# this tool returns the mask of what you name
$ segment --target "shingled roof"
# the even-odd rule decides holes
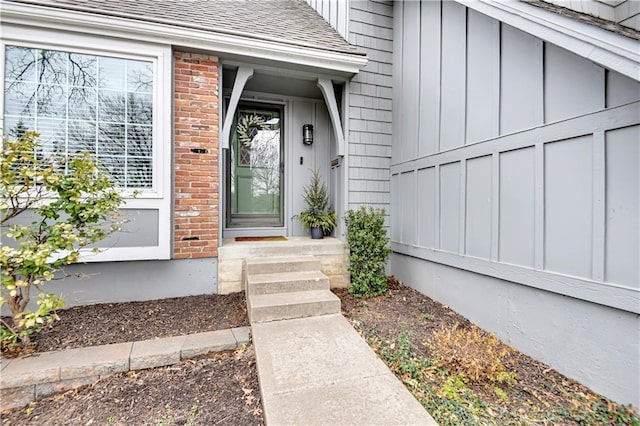
[[[365,54],[349,43],[303,0],[139,0],[2,0],[20,3],[69,10],[195,29],[224,34],[230,34],[316,49],[351,54]]]

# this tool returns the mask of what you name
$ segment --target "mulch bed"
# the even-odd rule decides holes
[[[225,295],[203,295],[138,302],[98,304],[74,307],[58,311],[60,320],[53,323],[32,339],[32,345],[26,352],[41,352],[82,347],[177,336],[193,333],[220,330],[249,325],[244,292]],[[8,353],[4,355],[9,357],[16,354]]]
[[[468,330],[475,326],[468,320],[450,309],[400,282],[392,276],[388,278],[390,294],[365,300],[356,298],[343,289],[333,290],[341,298],[343,314],[374,348],[441,425],[474,424],[572,424],[594,425],[615,424],[627,424],[640,425],[640,418],[634,410],[611,402],[582,385],[566,377],[544,364],[514,350],[504,361],[509,371],[517,373],[515,383],[508,384],[492,382],[456,381],[449,372],[430,364],[434,357],[426,343],[433,341],[435,332],[455,327]],[[402,334],[409,337],[410,355],[402,360],[398,336]]]
[[[2,425],[17,425],[200,425],[263,425],[261,401],[253,350],[251,346],[246,349],[230,352],[218,353],[213,356],[196,360],[189,360],[173,366],[130,372],[109,377],[95,384],[36,402],[25,408],[12,410],[2,414]]]
[[[114,424],[119,425],[139,424],[162,425],[264,425],[260,394],[253,347],[249,346],[235,351],[219,353],[167,367],[136,371],[111,376],[94,384],[35,402],[26,407],[2,412],[2,425]],[[244,294],[237,293],[229,295],[204,295],[139,302],[104,304],[75,307],[58,312],[61,319],[33,339],[32,352],[37,352],[166,337],[245,326],[249,325]]]

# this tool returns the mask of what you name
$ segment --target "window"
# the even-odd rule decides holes
[[[145,43],[128,38],[117,32],[106,37],[77,32],[73,26],[63,33],[30,26],[5,25],[0,38],[0,80],[4,89],[0,94],[0,131],[8,136],[28,129],[40,132],[44,155],[58,150],[65,155],[88,151],[112,172],[126,200],[122,213],[129,220],[123,233],[117,233],[101,243],[106,250],[93,255],[90,250],[82,254],[82,261],[89,262],[171,259],[171,89],[172,51],[169,45]]]
[[[4,116],[4,136],[15,137],[28,129],[40,132],[44,155],[59,152],[66,156],[82,152],[89,152],[110,170],[118,186],[123,188],[144,189],[153,188],[153,124],[154,86],[153,63],[149,61],[119,58],[36,48],[7,45],[5,49]]]

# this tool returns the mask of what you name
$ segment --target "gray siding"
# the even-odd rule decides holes
[[[390,204],[390,179],[389,170],[391,162],[392,130],[392,79],[394,43],[393,36],[393,2],[384,0],[305,0],[329,23],[352,44],[366,51],[369,61],[366,67],[357,74],[350,82],[346,105],[348,116],[346,127],[348,131],[346,138],[348,146],[347,160],[348,164],[347,186],[348,190],[348,204],[346,208],[357,208],[362,205],[369,205],[378,208],[384,208],[388,216]],[[419,121],[417,104],[412,110],[416,113],[406,115],[406,120],[413,120],[412,129]],[[420,86],[404,88],[413,95],[413,103],[418,102]],[[408,43],[421,36],[417,33],[404,35]],[[417,75],[413,75],[407,81],[418,82]],[[407,8],[412,7],[412,2],[407,2]],[[412,53],[418,56],[419,50]],[[415,16],[418,21],[421,17]]]
[[[348,26],[349,0],[304,0],[317,12],[340,34],[345,38],[347,38],[348,30]]]
[[[348,100],[349,110],[348,159],[349,163],[348,176],[348,208],[356,208],[362,204],[385,209],[389,215],[390,195],[389,169],[391,160],[392,128],[392,111],[393,9],[391,1],[367,1],[358,0],[349,2],[349,41],[366,51],[369,59],[367,66],[350,81]]]
[[[100,303],[113,303],[152,300],[165,298],[217,293],[217,258],[197,259],[112,262],[77,264],[67,266],[56,274],[56,278],[47,284],[44,289],[59,296],[64,300],[66,307],[79,306]],[[35,309],[37,297],[32,297],[28,309]],[[2,309],[1,315],[8,314],[6,307]]]
[[[390,218],[393,251],[421,260],[396,262],[391,271],[419,288],[433,290],[433,283],[421,283],[420,274],[432,270],[443,287],[433,293],[447,305],[458,301],[461,312],[535,357],[546,347],[551,355],[543,359],[561,371],[624,403],[640,403],[639,366],[628,361],[633,357],[637,362],[640,303],[640,173],[640,84],[549,43],[452,2],[395,2],[394,111],[393,156],[391,166],[392,209]],[[588,373],[586,357],[570,360],[554,347],[553,337],[536,343],[514,338],[495,316],[502,310],[518,310],[510,292],[519,292],[544,314],[557,315],[555,324],[562,324],[561,314],[550,312],[543,301],[584,311],[567,312],[576,326],[578,344],[583,352],[598,353],[598,367]],[[623,315],[628,329],[635,323],[636,333],[628,336],[630,342],[612,358],[595,347],[615,343],[607,333],[592,333],[589,311],[608,319],[610,328]],[[490,312],[479,313],[470,303],[460,302],[465,291],[492,291],[487,276],[501,282],[501,294],[487,294],[482,307]],[[448,288],[447,278],[456,279],[453,269],[464,270],[467,281]],[[536,325],[523,322],[520,327],[530,329]],[[564,295],[581,302],[570,304]],[[617,366],[634,365],[631,371]],[[397,265],[411,265],[411,271]]]

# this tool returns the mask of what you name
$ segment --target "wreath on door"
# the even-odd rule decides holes
[[[260,130],[269,130],[270,128],[263,117],[256,114],[251,115],[244,115],[238,120],[237,131],[238,138],[242,145],[247,148],[251,148],[251,142]]]

